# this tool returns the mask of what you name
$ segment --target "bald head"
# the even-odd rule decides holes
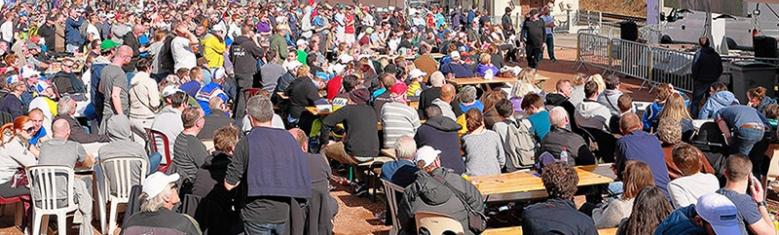
[[[443,100],[447,102],[451,102],[453,100],[456,93],[455,87],[453,85],[449,84],[446,84],[441,87],[441,94],[440,98]]]
[[[623,134],[628,134],[632,132],[637,130],[641,130],[643,128],[640,120],[638,116],[634,113],[628,113],[624,115],[623,115],[620,120],[619,122],[620,126],[620,130],[621,130]]]
[[[567,111],[563,108],[558,106],[553,108],[550,111],[550,121],[553,126],[560,128],[566,128],[569,123]]]
[[[142,34],[145,30],[145,28],[142,24],[138,24],[134,26],[132,30],[134,35],[138,36]]]
[[[126,45],[123,45],[117,49],[111,62],[115,65],[122,66],[130,62],[132,58],[133,54],[133,52],[132,48]]]
[[[66,139],[69,137],[70,133],[70,127],[68,122],[64,119],[57,119],[52,125],[53,137],[56,139]]]

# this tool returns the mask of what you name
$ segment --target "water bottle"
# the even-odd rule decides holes
[[[569,154],[567,150],[567,147],[563,147],[561,152],[560,155],[560,161],[565,162],[569,162],[568,160]]]

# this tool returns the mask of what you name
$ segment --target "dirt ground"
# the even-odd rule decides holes
[[[579,2],[580,8],[584,10],[604,12],[639,17],[646,17],[646,2],[641,0],[583,0]]]

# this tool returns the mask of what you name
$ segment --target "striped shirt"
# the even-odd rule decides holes
[[[397,139],[403,136],[414,136],[418,127],[421,125],[417,111],[403,103],[395,102],[390,102],[385,104],[384,104],[381,110],[381,120],[383,127],[384,139],[383,148],[393,148]]]

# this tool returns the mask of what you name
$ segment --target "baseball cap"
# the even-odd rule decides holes
[[[308,41],[304,40],[305,39],[301,39],[297,41],[296,44],[298,46],[306,46],[308,45]]]
[[[460,57],[460,53],[458,51],[454,51],[450,53],[450,57],[453,58],[457,58],[459,59]]]
[[[33,68],[28,66],[25,66],[21,68],[21,77],[25,79],[40,75],[40,73]]]
[[[156,172],[146,177],[142,184],[142,192],[147,194],[149,199],[155,197],[160,193],[171,183],[179,181],[180,176],[177,172],[171,175],[167,175],[161,172]]]
[[[50,85],[47,81],[43,80],[40,80],[35,84],[34,88],[36,92],[40,94],[50,87]]]
[[[398,82],[389,88],[391,89],[389,89],[391,93],[397,95],[401,95],[406,93],[408,87],[405,83],[401,82]]]
[[[424,167],[426,167],[432,164],[440,154],[442,152],[439,150],[437,150],[432,147],[426,145],[420,148],[416,151],[415,162],[424,161],[425,163]]]
[[[338,58],[340,59],[338,59],[341,64],[346,64],[350,62],[354,59],[352,56],[345,54],[342,55]]]
[[[12,75],[7,77],[6,78],[6,84],[10,85],[9,86],[17,83],[21,83],[22,82],[18,75]]]
[[[716,234],[741,234],[741,229],[739,224],[738,213],[737,209],[731,200],[724,196],[717,193],[708,193],[698,198],[695,209],[699,216],[711,225]]]
[[[287,63],[286,66],[287,71],[291,71],[295,70],[300,66],[303,64],[296,60]]]
[[[184,91],[180,89],[175,86],[171,85],[169,85],[164,88],[162,92],[162,97],[167,97],[176,93],[185,93]]]
[[[212,31],[218,31],[225,32],[226,30],[225,31],[225,26],[221,24],[217,24],[213,26]]]
[[[421,77],[427,75],[427,74],[419,69],[414,69],[410,71],[409,74],[410,77],[413,78]]]
[[[120,44],[112,40],[108,39],[103,41],[102,41],[100,45],[100,49],[104,52],[120,46]]]

